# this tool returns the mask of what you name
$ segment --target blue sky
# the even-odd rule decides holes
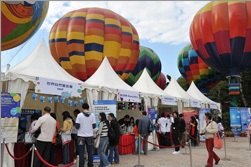
[[[185,45],[189,43],[189,28],[194,15],[201,8],[208,2],[206,1],[144,1],[146,2],[138,1],[80,1],[76,2],[72,1],[51,1],[47,15],[43,24],[36,34],[31,39],[20,46],[16,47],[16,48],[1,52],[1,70],[5,71],[7,64],[11,64],[11,68],[20,62],[33,51],[33,50],[42,38],[48,43],[49,32],[54,23],[61,17],[68,12],[76,9],[88,7],[99,7],[109,9],[121,15],[131,22],[135,26],[140,38],[140,45],[148,47],[155,51],[159,57],[162,63],[162,71],[165,75],[167,74],[175,77],[176,79],[181,76],[177,67],[177,58],[180,51]]]

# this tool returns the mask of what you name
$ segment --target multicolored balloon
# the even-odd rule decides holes
[[[213,70],[201,59],[193,48],[191,44],[188,44],[181,50],[178,56],[178,67],[180,72],[185,79],[190,83],[193,81],[199,89],[205,93],[206,92],[220,81],[221,77],[221,75]]]
[[[48,10],[49,5],[49,1],[36,1],[32,2],[20,1],[2,1],[1,3],[2,7],[1,12],[1,39],[2,41],[1,46],[1,50],[5,50],[13,48],[23,43],[33,36],[40,27],[42,24],[44,20]]]
[[[190,27],[190,39],[193,46],[196,51],[199,55],[210,67],[216,71],[220,72],[227,76],[239,75],[242,70],[251,66],[251,13],[250,15],[251,7],[251,1],[214,1],[210,2],[198,11],[194,18]]]
[[[55,23],[52,28],[50,34],[50,49],[53,57],[68,73],[81,80],[85,81],[97,70],[105,56],[107,57],[111,65],[117,74],[124,80],[128,77],[129,73],[133,71],[139,56],[139,39],[137,31],[131,23],[121,16],[107,9],[97,8],[83,8],[81,9],[72,11],[66,14]]]
[[[126,80],[127,83],[132,86],[133,85],[137,82],[141,75],[145,67],[147,70],[149,74],[155,83],[157,81],[160,75],[161,71],[161,62],[157,54],[151,49],[147,47],[141,46],[140,47],[140,55],[137,62],[136,66],[129,76]]]
[[[163,91],[166,87],[166,83],[167,81],[165,76],[161,71],[161,73],[157,81],[156,82],[156,83]]]

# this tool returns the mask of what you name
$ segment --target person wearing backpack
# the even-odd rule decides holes
[[[143,136],[143,147],[144,155],[147,155],[148,147],[148,143],[146,142],[148,139],[149,133],[148,129],[149,131],[149,123],[150,119],[147,117],[147,113],[148,112],[144,111],[142,113],[142,117],[143,118],[139,119],[138,129],[138,133],[139,133],[142,138]]]
[[[118,147],[120,136],[123,134],[120,131],[118,122],[113,113],[109,113],[108,115],[108,119],[110,122],[110,127],[114,130],[115,134],[115,137],[111,138],[109,138],[109,150],[110,150],[108,159],[111,164],[112,164],[114,158],[114,162],[117,164],[119,164],[119,156]]]

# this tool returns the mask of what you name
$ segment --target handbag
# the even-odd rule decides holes
[[[25,143],[33,143],[34,142],[33,135],[28,132],[25,132],[25,141],[24,139]]]
[[[97,148],[99,147],[100,139],[100,134],[97,134],[96,138],[94,140],[94,147]]]
[[[219,149],[223,148],[222,147],[222,140],[218,131],[215,135],[214,133],[214,148]]]

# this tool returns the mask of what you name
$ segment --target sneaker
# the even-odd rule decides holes
[[[175,151],[171,154],[175,155],[180,153],[180,151]]]

